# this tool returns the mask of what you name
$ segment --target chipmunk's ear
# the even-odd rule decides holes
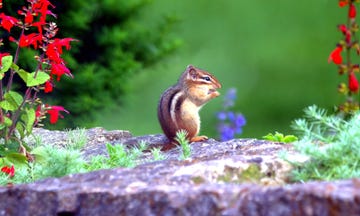
[[[198,75],[196,68],[191,65],[188,65],[186,71],[187,71],[187,75],[188,79],[196,80],[197,78],[197,73]]]

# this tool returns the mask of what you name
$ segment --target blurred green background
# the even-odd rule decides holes
[[[152,0],[128,0],[124,1],[112,0],[64,0],[52,2],[56,5],[55,12],[58,16],[59,37],[70,37],[79,39],[78,43],[72,43],[72,50],[63,56],[74,75],[75,79],[63,78],[56,86],[54,93],[50,95],[49,104],[61,105],[70,111],[71,115],[67,115],[55,126],[59,129],[66,127],[89,127],[100,126],[110,129],[120,129],[129,130],[135,135],[161,133],[156,114],[157,103],[163,91],[175,83],[180,75],[189,64],[208,70],[220,80],[223,87],[220,91],[224,95],[229,88],[236,88],[238,95],[234,111],[242,113],[248,120],[241,137],[252,137],[259,138],[270,132],[294,133],[290,127],[291,121],[302,116],[304,107],[314,104],[332,110],[334,106],[345,99],[337,93],[337,84],[347,78],[338,76],[336,65],[327,63],[328,56],[342,36],[336,26],[346,21],[347,13],[346,8],[338,8],[338,0],[308,0],[298,1],[280,0],[274,1],[254,0],[250,1],[236,0]],[[216,138],[216,112],[222,109],[223,96],[208,102],[200,112],[202,123],[201,133]],[[4,1],[4,11],[14,15],[24,2]],[[20,54],[21,62],[34,57],[30,50]],[[34,66],[28,63],[29,69]],[[2,36],[7,36],[5,30]]]
[[[292,1],[286,0],[270,1],[256,0],[248,1],[230,0],[218,1],[214,0],[180,1],[158,0],[146,8],[142,15],[150,25],[164,14],[171,14],[181,19],[173,33],[182,39],[183,43],[176,53],[140,73],[130,80],[131,90],[122,106],[109,108],[104,112],[99,112],[97,120],[99,125],[109,129],[128,129],[135,135],[157,133],[161,132],[156,115],[156,106],[162,92],[169,86],[174,84],[187,65],[191,64],[210,71],[221,81],[223,86],[222,93],[232,87],[237,88],[238,96],[234,110],[243,113],[248,121],[241,137],[260,137],[270,132],[294,133],[290,127],[291,121],[302,116],[304,107],[314,104],[332,110],[335,105],[344,99],[336,92],[337,84],[346,78],[338,76],[336,65],[327,63],[328,55],[341,37],[335,25],[346,21],[346,9],[337,7],[337,0],[316,0]],[[222,99],[221,96],[208,103],[201,111],[202,133],[216,137],[216,112],[221,109]]]

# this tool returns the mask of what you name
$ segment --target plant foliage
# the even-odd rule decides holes
[[[61,31],[57,32],[59,36],[70,36],[79,40],[71,51],[64,56],[65,62],[69,64],[69,69],[75,74],[76,79],[61,78],[61,83],[54,83],[53,87],[57,90],[50,96],[49,103],[60,104],[70,111],[71,117],[65,121],[61,121],[56,125],[46,125],[51,128],[71,128],[93,126],[95,113],[107,106],[123,102],[122,98],[128,90],[128,80],[143,69],[156,63],[167,56],[179,46],[180,41],[170,34],[177,20],[174,16],[166,15],[152,23],[143,19],[142,14],[151,1],[145,0],[129,0],[125,1],[109,0],[103,1],[91,0],[87,1],[77,0],[63,0],[61,1],[52,1],[54,14],[60,14],[56,20]],[[34,55],[33,50],[27,50],[19,57],[19,61],[25,62],[24,70],[30,70],[34,65],[31,61]],[[18,9],[22,7],[23,1],[13,1],[9,4],[4,4],[2,10],[7,14],[16,15]],[[31,76],[24,74],[22,78],[30,80]],[[16,49],[12,46],[5,46],[5,50]],[[35,85],[35,81],[29,80],[28,85]],[[20,83],[21,79],[14,79]]]
[[[281,133],[277,132],[275,132],[275,134],[270,133],[262,137],[266,140],[277,142],[288,143],[290,143],[298,140],[298,138],[296,136],[292,135],[285,135]]]
[[[130,0],[124,1],[110,0],[102,1],[92,0],[88,1],[78,0],[65,0],[55,2],[56,9],[63,14],[59,19],[64,35],[71,35],[79,40],[79,44],[67,58],[76,74],[76,79],[67,79],[58,85],[59,90],[53,98],[58,103],[64,105],[72,114],[72,119],[56,127],[90,127],[94,123],[93,118],[96,113],[105,107],[124,102],[123,97],[128,90],[128,80],[145,68],[155,64],[168,55],[178,47],[180,41],[171,36],[171,31],[177,20],[171,16],[165,16],[153,25],[149,25],[142,17],[142,13],[151,1],[145,0]]]
[[[0,185],[4,185],[10,183],[15,183],[15,184],[32,182],[41,179],[52,177],[60,177],[71,174],[88,172],[101,169],[106,169],[120,167],[133,167],[144,162],[140,158],[147,147],[146,143],[140,143],[137,147],[128,148],[122,144],[106,144],[107,155],[98,155],[87,158],[83,157],[81,150],[86,142],[86,136],[84,129],[76,129],[68,132],[68,139],[63,147],[44,144],[40,139],[36,139],[36,143],[31,153],[36,160],[27,162],[25,156],[20,159],[17,153],[12,157],[1,158],[4,164],[15,164],[12,166],[3,166],[0,173]],[[153,151],[153,160],[163,160],[165,157],[158,149]],[[75,135],[78,139],[74,139]]]
[[[191,155],[191,148],[189,142],[186,137],[187,135],[187,131],[185,130],[181,130],[176,133],[176,137],[175,140],[179,143],[181,147],[181,151],[182,153],[180,157],[180,159],[184,160],[190,157]]]
[[[0,1],[0,27],[1,31],[0,46],[0,142],[0,158],[3,166],[4,172],[9,173],[13,176],[13,165],[9,168],[8,163],[15,159],[19,162],[20,158],[25,163],[24,157],[32,161],[30,150],[24,142],[25,137],[31,135],[33,127],[38,126],[43,126],[40,122],[49,115],[51,124],[55,124],[58,120],[62,116],[60,112],[69,112],[59,105],[53,106],[42,102],[41,96],[45,93],[52,92],[53,86],[64,75],[73,77],[63,58],[64,50],[70,50],[70,42],[77,40],[69,37],[65,38],[58,37],[59,29],[54,20],[56,17],[52,10],[54,7],[49,0],[30,0],[20,2],[21,6],[17,8],[16,13],[12,12],[9,8],[16,7],[19,3]]]
[[[301,138],[299,141],[294,143],[296,149],[302,154],[309,157],[309,162],[299,164],[289,158],[287,159],[294,164],[296,168],[293,175],[295,181],[320,180],[328,180],[348,178],[360,177],[360,112],[356,113],[347,121],[335,115],[327,115],[326,111],[315,106],[310,106],[305,111],[305,118],[294,121],[293,128],[298,131]]]

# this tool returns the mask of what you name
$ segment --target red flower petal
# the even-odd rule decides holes
[[[57,77],[58,82],[63,74],[64,76],[64,74],[68,76],[73,77],[73,76],[70,71],[66,66],[64,63],[57,64],[57,63],[52,62],[50,63],[51,65],[51,75],[53,75],[57,76]]]
[[[22,47],[27,47],[31,45],[36,49],[38,48],[38,44],[41,43],[42,43],[42,38],[40,34],[32,33],[28,35],[22,34],[20,37],[19,42],[19,46]]]
[[[48,110],[47,112],[50,116],[50,122],[51,124],[55,124],[58,120],[59,116],[59,112],[55,110]]]
[[[41,106],[39,105],[36,110],[35,113],[36,118],[37,118],[41,116]]]
[[[10,169],[10,174],[9,172],[10,177],[13,177],[15,174],[15,169],[13,164]]]
[[[49,14],[55,17],[56,17],[48,8],[50,5],[53,8],[55,8],[55,6],[51,4],[48,0],[39,0],[35,2],[37,3],[32,4],[32,10],[41,14],[40,21],[42,22],[46,20],[46,16]]]
[[[53,91],[53,84],[49,81],[48,80],[45,84],[44,88],[44,92],[47,93],[49,93]]]
[[[342,62],[342,58],[341,54],[342,50],[342,46],[337,46],[330,54],[329,58],[328,59],[329,64],[332,60],[335,64],[341,64]]]
[[[10,32],[11,28],[17,23],[19,22],[16,18],[9,16],[7,16],[3,13],[1,13],[0,16],[1,22],[1,26],[9,32]]]
[[[347,1],[339,1],[339,6],[342,7],[346,6],[348,3]]]
[[[1,168],[1,172],[3,172],[7,174],[11,177],[13,177],[15,174],[15,170],[13,164],[11,167],[5,166]]]
[[[8,166],[5,166],[1,168],[1,172],[8,173],[10,169]]]
[[[359,83],[354,73],[350,73],[348,77],[349,81],[348,79],[349,83],[349,87],[350,91],[354,93],[358,92],[359,88]]]
[[[342,24],[340,25],[338,25],[338,29],[344,34],[346,34],[347,30],[347,29],[346,25]]]
[[[25,16],[25,23],[30,24],[33,22],[33,16],[31,12],[29,11],[28,10]]]
[[[348,31],[345,36],[345,41],[348,43],[352,42],[351,41],[351,33]]]
[[[63,116],[58,113],[61,111],[65,111],[63,112],[69,113],[68,111],[63,108],[65,107],[59,106],[51,106],[49,111],[48,109],[47,113],[50,115],[50,122],[51,124],[55,124],[58,120],[59,117],[63,118]]]
[[[355,5],[352,3],[350,5],[349,11],[349,15],[348,13],[349,18],[355,18],[356,17],[356,13],[357,13]]]

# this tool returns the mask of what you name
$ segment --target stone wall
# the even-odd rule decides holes
[[[296,154],[289,145],[252,139],[237,139],[226,142],[219,142],[211,139],[205,142],[191,144],[192,154],[190,158],[185,160],[179,160],[180,149],[176,148],[165,152],[168,159],[161,161],[144,163],[134,168],[118,168],[110,170],[101,170],[89,173],[71,175],[61,178],[51,178],[28,184],[0,188],[0,215],[275,215],[360,215],[360,180],[356,179],[331,182],[312,182],[301,184],[287,184],[290,165],[278,157],[280,151],[287,151],[296,158]],[[88,141],[83,150],[83,154],[88,156],[105,153],[104,148],[105,143],[123,143],[130,146],[135,144],[142,140],[147,142],[152,146],[158,146],[166,139],[161,135],[155,135],[139,137],[132,137],[130,133],[122,131],[106,131],[100,128],[96,128],[87,131]],[[52,132],[40,129],[34,132],[40,136],[48,137],[52,145],[60,145],[66,139],[65,132]],[[144,158],[149,157],[149,153],[145,153]]]

